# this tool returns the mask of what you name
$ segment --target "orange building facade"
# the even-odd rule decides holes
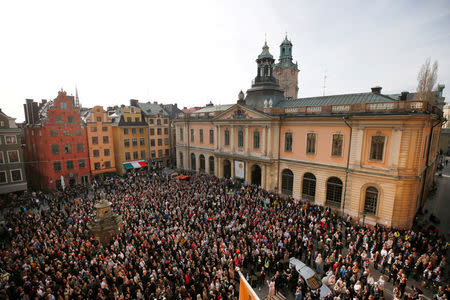
[[[106,111],[100,106],[96,106],[84,112],[84,120],[87,126],[87,131],[89,154],[90,168],[92,176],[106,173],[116,172],[112,127],[111,120]]]
[[[432,101],[424,101],[414,93],[382,94],[380,87],[372,88],[372,92],[364,93],[292,99],[284,97],[271,71],[273,61],[266,45],[258,59],[258,74],[246,96],[241,92],[236,104],[207,107],[179,117],[174,123],[176,131],[177,167],[204,172],[261,186],[267,190],[296,199],[330,207],[365,223],[410,228],[416,213],[426,197],[435,173],[442,121],[443,86],[439,86]]]

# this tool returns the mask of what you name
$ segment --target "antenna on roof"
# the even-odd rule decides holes
[[[323,90],[323,96],[325,96],[326,82],[327,75],[326,74],[326,69],[324,73],[323,84],[323,88],[322,86]]]

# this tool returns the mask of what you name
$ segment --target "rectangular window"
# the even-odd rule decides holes
[[[128,135],[129,131],[128,128],[124,128],[123,131],[125,135]]]
[[[307,133],[307,138],[306,153],[309,154],[315,154],[316,150],[316,134],[314,133]]]
[[[70,136],[70,130],[63,130],[62,133],[63,136]]]
[[[105,161],[104,164],[105,169],[107,169],[111,168],[111,162],[109,161]]]
[[[54,172],[60,172],[62,169],[61,162],[54,162],[53,165]]]
[[[190,131],[191,137],[191,142],[194,142],[194,129],[191,129],[191,133]]]
[[[164,124],[168,124],[168,119],[164,119]]]
[[[155,132],[154,133],[154,128],[151,128],[150,131],[150,135],[152,135],[153,136]]]
[[[238,147],[242,148],[244,145],[244,134],[242,130],[238,130]]]
[[[164,140],[164,145],[169,145],[169,140],[170,139],[166,138]]]
[[[157,135],[161,135],[162,133],[162,132],[161,128],[157,128]]]
[[[168,134],[168,128],[164,128],[164,134]]]
[[[72,153],[72,144],[65,144],[64,147],[64,153]]]
[[[4,164],[5,163],[4,156],[2,151],[0,151],[0,164]]]
[[[169,156],[169,149],[165,149],[165,155],[168,156]]]
[[[155,146],[155,140],[153,139],[151,139],[151,146]]]
[[[82,135],[82,131],[78,129],[76,130],[75,131],[75,136],[81,136]]]
[[[260,135],[259,131],[254,131],[253,138],[253,148],[255,149],[259,149],[260,147]]]
[[[102,117],[100,116],[99,116],[96,118],[97,122],[101,122],[102,121]]]
[[[0,171],[0,184],[7,183],[6,172],[7,171]]]
[[[163,151],[162,150],[158,150],[158,157],[162,157],[163,155]]]
[[[203,143],[203,129],[200,129],[199,132],[199,137],[200,143]]]
[[[62,116],[57,115],[54,117],[55,121],[56,122],[62,122]]]
[[[100,164],[101,163],[98,162],[94,163],[94,168],[95,170],[99,170],[100,168]]]
[[[17,139],[15,135],[11,135],[13,136],[5,136],[5,143],[8,144],[17,144]]]
[[[78,160],[78,168],[80,169],[85,168],[85,160]]]
[[[92,137],[92,144],[97,145],[98,143],[98,137]]]
[[[18,181],[22,181],[22,174],[21,169],[17,169],[15,170],[11,170],[11,176],[12,180],[10,181],[14,182]]]
[[[91,127],[91,130],[89,131],[93,132],[97,132],[97,127]]]
[[[135,122],[140,122],[140,118],[138,117],[136,117],[135,120]]]
[[[137,146],[138,142],[137,144],[137,139],[135,138],[132,139],[132,144],[133,146]]]
[[[157,119],[157,125],[161,125],[161,119]]]
[[[150,124],[154,124],[154,119],[150,119],[149,122],[150,120]]]
[[[69,171],[70,170],[74,169],[74,165],[73,161],[67,161],[66,163],[66,167]]]
[[[209,142],[210,144],[214,144],[214,130],[209,130]]]
[[[138,151],[134,151],[133,154],[133,159],[138,159],[139,158],[138,155]]]
[[[229,146],[230,144],[230,133],[228,129],[226,129],[224,133],[224,142],[225,146]]]
[[[50,136],[58,136],[58,131],[56,130],[51,130],[50,132]]]
[[[127,117],[127,122],[132,122],[132,118],[131,117]]]
[[[110,156],[110,149],[104,149],[104,156]]]
[[[124,145],[125,147],[129,147],[130,145],[129,139],[125,139],[124,141]]]
[[[65,102],[61,102],[60,105],[60,109],[65,110],[67,109],[67,103]]]
[[[103,126],[102,129],[103,132],[107,132],[108,130],[109,129],[105,126]]]
[[[331,155],[339,157],[342,156],[343,148],[343,135],[341,134],[333,134],[332,139],[332,151]]]
[[[15,163],[19,162],[19,154],[18,150],[15,150],[11,151],[7,151],[8,159],[9,163]]]
[[[74,117],[72,116],[68,116],[68,123],[73,123],[74,121]]]
[[[153,150],[151,152],[151,157],[154,158],[156,157],[156,152],[157,151]]]
[[[84,147],[83,143],[78,143],[76,146],[78,154],[79,153],[84,151]]]
[[[386,137],[381,135],[374,135],[376,136],[372,136],[371,140],[370,159],[370,160],[379,161],[383,161],[384,148]]]
[[[109,142],[109,137],[107,136],[103,136],[103,142],[104,144],[108,144]]]
[[[99,150],[93,150],[93,156],[95,157],[99,157]]]
[[[158,139],[158,146],[162,146],[162,139]]]
[[[130,152],[125,152],[125,160],[129,161],[130,159],[131,161],[131,157]]]
[[[139,128],[139,132],[140,134],[144,134],[144,128]]]
[[[141,150],[141,159],[145,159],[145,150]]]
[[[180,128],[179,132],[180,140],[181,141],[183,141],[183,128]]]
[[[145,138],[140,138],[140,145],[143,146],[145,145]]]
[[[52,154],[57,154],[61,153],[59,151],[59,146],[58,144],[54,144],[52,145],[51,146],[51,150]]]
[[[137,133],[136,128],[132,128],[132,134],[136,134]]]
[[[291,132],[286,132],[285,135],[285,151],[288,152],[292,152],[293,137]]]

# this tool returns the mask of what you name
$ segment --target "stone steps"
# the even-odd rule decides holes
[[[280,293],[279,292],[271,298],[269,298],[269,296],[266,297],[262,300],[287,300],[287,298]]]

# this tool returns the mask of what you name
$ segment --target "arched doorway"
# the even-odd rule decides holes
[[[315,200],[316,182],[316,177],[311,173],[305,173],[303,177],[302,192],[302,199],[309,201],[313,201]]]
[[[223,174],[225,178],[230,178],[231,176],[231,162],[228,160],[224,160],[223,167]]]
[[[214,175],[214,170],[215,172],[214,166],[215,168],[214,162],[215,164],[214,158],[215,157],[211,156],[209,158],[209,173],[210,175]]]
[[[282,175],[281,190],[282,194],[287,195],[292,195],[293,187],[293,179],[294,177],[292,171],[289,169],[285,169],[282,171]]]
[[[205,158],[203,154],[202,153],[199,157],[199,171],[201,172],[205,172]]]
[[[326,204],[331,206],[340,207],[341,203],[342,193],[342,189],[343,185],[341,180],[339,178],[335,177],[330,177],[327,182],[326,199]]]
[[[261,169],[258,164],[257,166],[256,164],[252,166],[251,173],[251,184],[254,185],[261,186]]]
[[[196,158],[194,153],[192,153],[191,156],[191,168],[192,170],[196,170]]]

